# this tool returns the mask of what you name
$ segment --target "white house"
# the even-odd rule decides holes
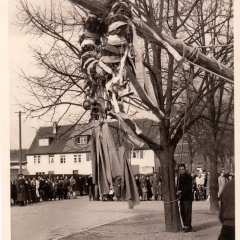
[[[91,171],[90,151],[89,144],[91,133],[91,129],[88,129],[88,125],[84,124],[78,125],[70,125],[58,126],[54,123],[53,127],[41,127],[38,131],[29,150],[26,155],[27,163],[27,170],[30,175],[51,174],[91,174],[92,170]]]
[[[59,126],[54,122],[53,126],[49,127],[40,127],[26,155],[28,173],[31,175],[51,174],[80,174],[87,175],[92,173],[91,164],[90,144],[90,140],[92,129],[92,124],[65,125]],[[134,174],[141,173],[149,174],[154,171],[152,170],[159,171],[159,163],[154,156],[154,152],[145,146],[141,149],[132,147],[130,148],[132,149],[129,161],[130,161]],[[110,128],[112,125],[114,139],[117,146],[121,144],[118,140],[122,138],[122,133],[117,131],[118,122],[109,122]],[[152,138],[156,137],[156,130],[151,132],[155,134]],[[144,123],[147,124],[142,119],[140,125]],[[144,125],[140,126],[144,128]]]

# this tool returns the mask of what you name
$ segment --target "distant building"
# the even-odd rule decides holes
[[[27,167],[27,173],[31,175],[39,175],[44,174],[48,175],[59,174],[78,174],[87,175],[92,173],[91,162],[90,144],[93,125],[89,124],[66,125],[58,126],[55,121],[52,126],[46,127],[40,127],[26,155]],[[161,174],[161,169],[160,162],[156,155],[146,144],[141,148],[132,144],[129,142],[127,147],[129,152],[129,160],[134,174],[149,174],[155,171]],[[189,153],[188,145],[184,143],[183,145],[183,149],[181,149],[181,144],[178,145],[174,153],[174,157],[176,164],[181,162],[186,164],[189,170],[195,172],[199,169],[203,169],[210,170],[210,164],[208,159],[197,153],[193,156],[192,163]],[[159,129],[156,122],[144,119],[139,120],[135,120],[140,129],[142,130],[144,135],[148,136],[151,140],[159,142]],[[108,122],[112,132],[116,147],[118,147],[122,145],[125,139],[125,135],[117,121]],[[219,170],[222,166],[219,162],[219,166]]]
[[[28,173],[31,175],[39,175],[46,174],[50,175],[55,174],[80,174],[87,175],[92,173],[91,162],[90,141],[92,130],[92,124],[86,124],[68,125],[58,126],[55,122],[51,127],[40,127],[26,155]],[[160,166],[154,156],[154,152],[145,145],[142,149],[135,146],[131,146],[131,153],[129,159],[131,163],[134,174],[141,173],[149,173],[156,169],[158,171]],[[120,142],[124,137],[122,132],[116,130],[118,126],[118,122],[109,122],[110,127],[111,127],[116,146],[119,146]],[[145,120],[141,120],[140,122],[141,130],[144,125],[149,126],[149,121],[147,124]],[[156,135],[156,131],[152,131],[155,135]]]

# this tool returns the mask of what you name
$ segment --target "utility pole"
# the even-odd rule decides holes
[[[21,116],[22,112],[20,111],[18,112],[19,116],[19,156],[20,170],[20,174],[22,174],[22,140],[21,135],[22,137],[21,128]]]
[[[19,111],[19,153],[20,167],[20,174],[22,174],[22,146],[21,131],[21,111]]]

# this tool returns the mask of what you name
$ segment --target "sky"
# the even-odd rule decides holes
[[[32,66],[30,65],[31,61],[31,53],[28,47],[28,43],[32,40],[30,35],[25,35],[21,32],[19,27],[15,26],[13,23],[16,19],[16,14],[17,10],[15,6],[17,1],[15,0],[9,0],[9,17],[8,21],[9,27],[9,97],[10,133],[10,149],[19,149],[19,111],[23,111],[17,103],[17,101],[25,101],[24,88],[24,84],[21,80],[17,73],[22,69],[27,72],[33,70]],[[22,113],[21,123],[22,131],[22,148],[29,148],[38,128],[39,128],[42,123],[40,122],[25,120],[26,116]],[[35,3],[42,2],[38,0],[34,0]]]
[[[33,62],[31,50],[29,49],[28,44],[30,44],[34,41],[36,41],[31,34],[26,34],[18,27],[13,24],[16,20],[16,16],[17,10],[16,6],[17,0],[9,0],[9,15],[8,19],[9,33],[9,42],[8,40],[9,48],[9,105],[10,135],[10,149],[19,149],[19,111],[23,112],[21,113],[22,142],[22,148],[29,148],[33,140],[37,130],[42,126],[48,126],[52,123],[48,122],[48,123],[38,119],[26,119],[27,115],[17,102],[26,102],[28,98],[26,91],[25,83],[21,79],[18,74],[23,69],[26,74],[29,75],[34,74],[38,71],[37,67],[32,64]],[[46,2],[43,0],[27,0],[35,5],[42,5]],[[58,121],[58,119],[53,119],[53,121]],[[63,124],[68,122],[64,122]]]

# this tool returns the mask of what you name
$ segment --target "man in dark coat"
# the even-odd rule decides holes
[[[93,189],[94,189],[94,185],[92,179],[92,175],[89,175],[87,179],[87,183],[86,184],[88,185],[89,199],[90,201],[93,197],[93,200],[95,196],[92,194],[94,194]]]
[[[235,240],[235,185],[234,178],[227,183],[225,185],[221,194],[220,195],[220,207],[219,218],[222,224],[222,227],[220,235],[218,239],[219,240]]]
[[[16,182],[17,192],[17,200],[19,203],[20,208],[22,206],[24,206],[24,202],[26,201],[26,195],[25,180],[23,174],[19,174],[17,184]]]
[[[180,175],[179,173],[178,184],[178,188],[177,195],[180,196],[180,208],[181,216],[184,227],[184,232],[188,232],[192,230],[191,222],[192,220],[192,204],[193,198],[192,183],[192,179],[191,175],[186,172],[186,167],[184,164],[180,164],[179,167]]]
[[[81,196],[83,196],[83,193],[84,181],[83,177],[79,176],[78,182],[77,182],[79,190],[80,197]]]
[[[65,176],[64,180],[63,181],[63,187],[64,195],[64,199],[67,199],[68,188],[70,185],[70,179],[69,181],[68,176]]]

